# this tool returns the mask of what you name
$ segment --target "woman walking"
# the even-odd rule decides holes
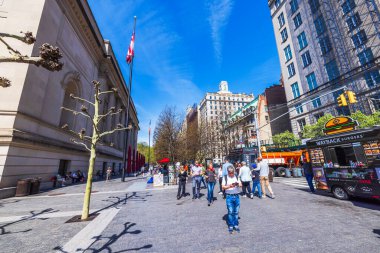
[[[212,202],[213,204],[213,194],[214,188],[216,181],[216,174],[214,169],[212,163],[210,163],[206,172],[206,178],[208,185],[207,183],[208,189],[208,198],[207,196],[208,201],[208,205],[209,207]]]
[[[184,166],[181,165],[180,168],[178,176],[178,190],[177,197],[178,201],[181,197],[185,197],[186,193],[185,187],[186,185],[187,171],[184,170]]]

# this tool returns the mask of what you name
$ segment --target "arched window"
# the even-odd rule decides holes
[[[74,96],[78,96],[78,91],[77,86],[75,82],[71,81],[67,85],[64,92],[64,97],[62,107],[69,108],[67,109],[77,110],[77,101],[71,98],[69,94],[73,94]],[[77,130],[75,125],[76,121],[76,117],[72,112],[65,110],[61,110],[60,126],[67,124],[69,129],[73,130]]]

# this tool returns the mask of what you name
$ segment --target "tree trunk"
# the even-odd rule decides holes
[[[89,216],[90,199],[92,188],[92,182],[93,172],[95,164],[96,154],[96,146],[94,145],[92,145],[91,150],[91,155],[89,161],[89,166],[87,178],[86,188],[84,198],[82,213],[81,219],[84,220],[88,218]]]

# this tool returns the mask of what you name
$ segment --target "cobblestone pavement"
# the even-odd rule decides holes
[[[380,203],[365,200],[339,201],[326,194],[310,194],[307,189],[285,184],[278,180],[271,185],[276,194],[276,199],[241,198],[240,222],[241,234],[228,235],[225,221],[226,211],[225,203],[220,195],[216,194],[217,199],[212,206],[208,207],[204,196],[199,200],[191,200],[190,196],[177,200],[175,186],[157,189],[144,189],[145,180],[140,179],[127,183],[112,182],[95,184],[94,189],[102,190],[93,195],[91,209],[104,211],[92,222],[64,223],[72,216],[71,211],[81,210],[83,194],[77,194],[82,190],[64,189],[68,192],[62,195],[50,196],[48,192],[34,198],[10,199],[0,201],[0,241],[3,252],[55,252],[99,252],[261,252],[377,252],[380,244]],[[83,232],[96,221],[106,223],[105,228],[97,235],[87,239]],[[91,245],[82,247],[75,238],[82,242],[91,239]],[[26,215],[30,218],[12,220],[12,217]],[[112,217],[105,212],[109,210],[114,210]],[[38,215],[33,217],[32,210]],[[191,190],[188,183],[187,190]]]

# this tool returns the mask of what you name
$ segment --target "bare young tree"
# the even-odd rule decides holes
[[[176,112],[175,107],[166,107],[161,113],[158,119],[154,132],[153,138],[155,149],[155,154],[157,159],[161,159],[165,157],[170,158],[174,163],[179,157],[179,135],[181,127],[181,122],[180,117]]]
[[[20,32],[21,36],[5,33],[0,33],[0,43],[4,45],[8,50],[8,55],[4,56],[0,55],[0,63],[10,62],[15,63],[23,63],[32,64],[39,67],[40,66],[50,71],[60,71],[64,65],[59,60],[63,57],[58,47],[55,47],[47,43],[42,44],[39,52],[39,56],[30,56],[22,54],[21,52],[14,48],[11,44],[6,41],[6,38],[20,41],[28,45],[33,45],[36,39],[31,32]],[[7,87],[11,85],[11,81],[5,77],[0,77],[0,87]]]
[[[130,127],[126,127],[121,124],[117,124],[116,128],[102,132],[100,124],[106,118],[110,116],[114,116],[121,113],[123,109],[116,110],[115,107],[106,108],[108,111],[104,114],[100,114],[100,105],[102,102],[102,96],[112,93],[116,96],[118,91],[116,88],[106,91],[101,91],[100,86],[102,85],[97,81],[93,81],[94,91],[94,102],[78,97],[71,94],[70,97],[82,104],[80,111],[69,108],[61,107],[61,109],[72,112],[74,116],[80,116],[89,119],[92,124],[92,136],[86,136],[86,129],[82,128],[78,133],[72,130],[68,129],[75,137],[71,139],[72,142],[80,145],[90,152],[89,164],[86,188],[81,219],[84,220],[88,219],[89,213],[90,200],[92,185],[92,179],[96,156],[96,152],[97,144],[106,136],[114,133],[117,131],[124,131],[131,128]],[[94,113],[92,116],[88,107],[90,105],[93,109]],[[67,129],[69,125],[65,124],[62,128]]]

